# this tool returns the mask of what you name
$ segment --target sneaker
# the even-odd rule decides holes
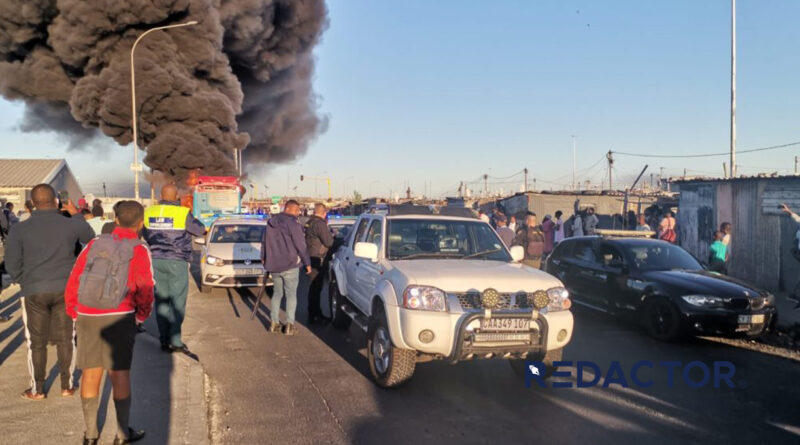
[[[282,326],[280,322],[271,322],[269,330],[270,333],[280,333],[282,329]]]
[[[294,325],[294,323],[290,323],[286,325],[284,332],[285,335],[290,336],[295,335],[296,333],[296,329]]]
[[[172,353],[173,351],[173,350],[169,343],[165,342],[161,342],[161,347],[160,347],[163,352]]]
[[[76,388],[73,387],[73,388],[66,389],[62,389],[61,393],[62,397],[70,397],[74,395],[76,391]]]
[[[98,439],[96,438],[89,439],[89,438],[84,437],[83,440],[83,445],[98,445]]]
[[[41,393],[36,393],[31,389],[26,389],[21,395],[22,398],[26,400],[36,401],[40,401],[45,399],[46,398],[45,394]]]

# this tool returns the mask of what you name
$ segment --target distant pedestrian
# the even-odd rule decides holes
[[[545,215],[545,216],[541,225],[541,229],[544,236],[544,243],[543,248],[542,261],[546,260],[546,259],[553,250],[555,242],[555,223],[552,219],[551,215]]]
[[[786,204],[781,204],[780,207],[783,212],[789,215],[796,224],[797,225],[796,232],[790,251],[796,261],[800,261],[800,216],[789,208]],[[797,291],[800,289],[800,281],[798,281],[794,287],[790,299],[796,303],[795,310],[800,309],[800,292]]]
[[[497,220],[497,227],[496,231],[506,247],[510,248],[513,244],[515,234],[512,229],[507,226],[507,220],[505,215],[500,215]]]
[[[334,240],[326,220],[327,209],[323,203],[317,203],[314,207],[314,214],[309,218],[304,227],[305,231],[305,240],[310,261],[311,271],[309,275],[308,307],[309,323],[314,324],[322,323],[323,319],[320,302],[323,285],[326,275],[328,250],[333,246]]]
[[[645,231],[647,232],[652,231],[651,227],[647,224],[645,215],[643,214],[639,214],[637,220],[638,218],[638,222],[635,229],[637,231]]]
[[[677,240],[676,225],[676,221],[671,211],[667,211],[659,225],[659,239],[675,244]]]
[[[104,209],[99,205],[95,205],[91,210],[91,218],[87,220],[87,221],[93,229],[97,235],[101,234],[103,227],[107,222],[104,216]]]
[[[28,368],[31,373],[31,388],[24,391],[22,397],[28,400],[41,400],[45,398],[44,387],[47,374],[47,343],[56,343],[61,385],[61,396],[70,396],[74,394],[73,374],[74,368],[73,354],[74,350],[73,325],[65,310],[64,289],[76,258],[76,243],[88,243],[95,235],[92,229],[82,217],[66,218],[58,210],[55,191],[49,184],[38,184],[31,191],[31,197],[36,209],[28,220],[14,226],[9,235],[5,253],[5,266],[13,281],[21,284],[23,319],[29,352],[28,359]],[[70,200],[63,205],[65,210],[74,215],[79,211]]]
[[[283,213],[272,216],[267,222],[264,241],[262,248],[262,259],[266,269],[272,276],[274,284],[271,305],[271,319],[270,332],[276,333],[281,331],[280,312],[281,302],[285,296],[287,324],[284,331],[285,335],[294,335],[296,331],[294,324],[297,302],[297,290],[299,279],[299,266],[303,264],[306,274],[311,275],[311,267],[305,239],[302,228],[298,220],[300,213],[300,204],[294,200],[288,200],[285,205]]]
[[[479,209],[478,212],[478,216],[480,220],[486,222],[486,223],[490,223],[490,219],[488,215],[486,215],[484,211],[481,209]]]
[[[16,214],[14,214],[14,204],[10,202],[6,202],[3,212],[5,215],[8,222],[8,226],[9,230],[16,224],[20,221]]]
[[[715,231],[713,241],[709,249],[709,270],[723,274],[727,273],[726,265],[727,251],[727,247],[722,240],[725,234],[721,231]]]
[[[116,227],[115,219],[110,219],[112,220],[108,221],[102,226],[101,233],[106,234],[111,234]],[[116,215],[117,207],[120,201],[119,201],[113,205],[112,210],[114,213],[116,219]]]
[[[19,216],[19,222],[21,222],[25,221],[30,217],[32,212],[33,212],[34,208],[33,204],[31,200],[26,200],[24,204],[24,211],[21,212]]]
[[[563,212],[558,209],[555,213],[555,233],[554,240],[555,244],[557,244],[565,239],[565,224],[562,218]]]
[[[599,219],[595,214],[595,209],[591,207],[586,210],[586,217],[584,221],[584,234],[587,236],[591,236],[596,234],[596,230],[599,223]]]
[[[731,246],[731,242],[732,226],[730,222],[723,222],[720,226],[720,230],[723,234],[722,242],[725,243],[727,256],[726,257],[726,262],[730,261]]]
[[[531,267],[539,269],[541,265],[542,256],[544,251],[544,235],[537,221],[535,213],[529,212],[526,217],[525,225],[518,229],[514,240],[513,245],[518,245],[523,247],[525,252],[523,263]]]
[[[509,217],[508,223],[508,227],[512,232],[516,232],[517,224],[516,216],[512,215]]]
[[[85,425],[84,444],[97,444],[99,433],[97,426],[100,389],[103,374],[106,370],[112,385],[117,425],[115,445],[137,441],[144,436],[144,431],[129,428],[131,402],[130,373],[137,327],[149,317],[154,299],[154,281],[149,249],[138,237],[143,225],[144,209],[137,201],[121,201],[116,216],[117,226],[112,234],[103,234],[90,242],[77,259],[66,286],[65,297],[66,312],[74,321],[79,342],[77,350],[77,366],[82,369],[81,396]]]
[[[571,226],[572,230],[572,237],[580,237],[584,236],[583,220],[580,212],[576,210],[575,214],[573,216],[573,221]]]
[[[181,329],[185,316],[189,282],[189,263],[191,259],[193,238],[203,236],[205,232],[205,226],[192,215],[189,208],[181,206],[176,185],[169,184],[162,187],[160,204],[148,207],[144,213],[144,226],[143,235],[151,250],[156,283],[155,290],[155,299],[156,317],[162,350],[166,352],[180,352],[192,358],[196,358],[182,340]],[[121,203],[114,212],[121,212]]]

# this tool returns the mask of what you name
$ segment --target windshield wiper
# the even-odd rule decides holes
[[[437,252],[424,252],[422,253],[418,253],[402,256],[393,257],[390,259],[397,260],[405,260],[417,258],[438,258],[436,257],[445,258],[458,258],[462,256],[458,254],[449,254]]]
[[[495,253],[502,251],[502,249],[490,249],[492,250],[487,250],[468,255],[463,257],[463,259],[468,259],[476,257],[490,254]]]

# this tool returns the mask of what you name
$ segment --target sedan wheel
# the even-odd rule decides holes
[[[646,329],[651,336],[659,340],[666,341],[674,340],[680,336],[681,332],[681,323],[680,314],[677,308],[674,304],[663,298],[659,298],[649,302],[645,308],[644,319]]]

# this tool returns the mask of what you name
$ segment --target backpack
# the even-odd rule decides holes
[[[98,309],[115,309],[121,304],[129,291],[128,287],[129,267],[136,246],[144,244],[138,239],[119,239],[110,234],[103,234],[94,240],[87,255],[86,264],[80,278],[78,292],[78,301],[81,305]]]

